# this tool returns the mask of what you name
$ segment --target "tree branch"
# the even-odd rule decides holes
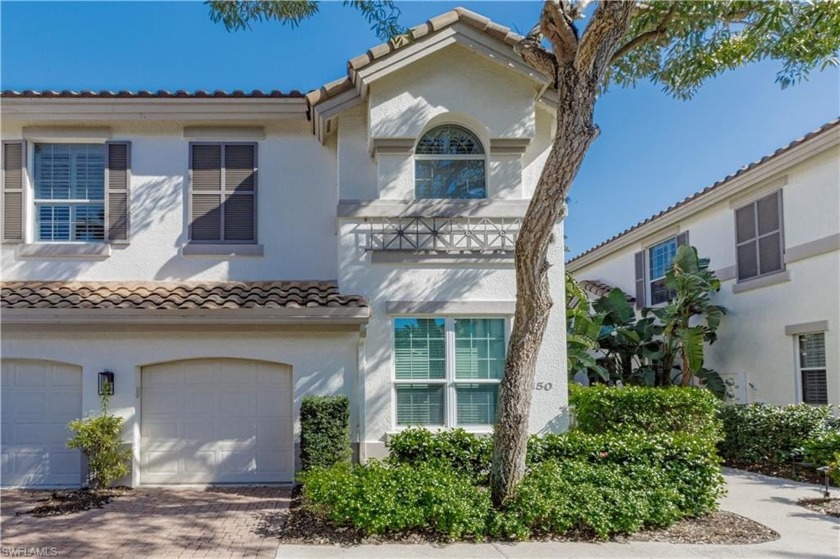
[[[544,74],[550,78],[551,82],[551,86],[556,86],[555,82],[557,77],[557,60],[554,54],[542,47],[540,43],[541,35],[530,35],[521,40],[513,47],[514,51],[520,56],[527,65]]]
[[[661,37],[664,37],[670,23],[673,19],[675,15],[678,2],[673,2],[664,16],[656,28],[640,34],[629,41],[619,48],[611,58],[610,63],[613,63],[620,59],[628,53],[642,45],[655,40]]]
[[[557,62],[566,62],[574,59],[578,46],[578,40],[577,31],[573,24],[573,19],[570,14],[571,9],[564,0],[546,0],[540,19],[540,25],[543,35],[552,45]]]
[[[595,82],[599,82],[603,73],[611,61],[613,53],[618,43],[625,36],[633,13],[636,8],[635,3],[616,0],[602,2],[595,11],[582,39],[575,60],[575,67],[579,73],[588,75]]]

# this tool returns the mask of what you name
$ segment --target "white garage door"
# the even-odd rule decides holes
[[[215,359],[176,362],[146,367],[142,371],[141,452],[141,482],[145,484],[234,483],[265,483],[288,482],[293,481],[292,402],[292,376],[290,367],[258,361]]]
[[[79,367],[42,361],[19,361],[3,360],[2,365],[0,408],[2,428],[0,443],[2,450],[2,486],[77,487],[81,481],[81,455],[79,451],[67,449],[66,443],[71,434],[67,426],[69,422],[80,417],[82,410],[82,373]]]

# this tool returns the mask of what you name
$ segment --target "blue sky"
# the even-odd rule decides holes
[[[231,33],[209,20],[207,7],[201,2],[4,2],[0,3],[0,86],[4,89],[298,89],[306,91],[344,75],[347,60],[379,42],[359,15],[335,3],[324,3],[318,16],[294,30],[275,23],[255,24],[251,31]],[[595,114],[602,133],[592,148],[573,187],[567,229],[570,256],[580,252],[829,121],[840,113],[840,72],[836,69],[812,75],[809,81],[783,91],[774,81],[777,63],[766,62],[738,70],[708,82],[692,101],[676,101],[647,83],[633,89],[613,89],[600,100]],[[520,31],[527,31],[537,20],[540,2],[455,2],[401,2],[401,23],[410,27],[460,4]]]

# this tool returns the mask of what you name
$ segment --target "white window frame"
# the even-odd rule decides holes
[[[815,370],[820,371],[825,371],[826,379],[826,385],[828,385],[828,358],[826,349],[824,344],[824,356],[825,365],[821,367],[801,367],[801,354],[800,337],[818,334],[822,334],[825,338],[825,331],[821,330],[820,331],[802,332],[793,336],[795,375],[795,385],[797,402],[802,403],[807,403],[804,399],[804,392],[803,373],[809,371]],[[819,404],[809,404],[810,405],[821,405]]]
[[[645,273],[645,280],[646,298],[649,307],[658,307],[667,304],[667,300],[662,302],[654,303],[652,298],[653,293],[652,286],[653,282],[663,279],[667,276],[667,266],[665,275],[655,278],[652,277],[652,270],[650,252],[653,248],[663,244],[673,242],[677,251],[679,247],[676,234],[674,236],[667,238],[645,247],[644,251]],[[676,250],[674,256],[676,256]]]
[[[48,140],[26,141],[26,155],[28,164],[24,166],[26,170],[24,181],[24,198],[23,202],[25,206],[24,218],[30,225],[24,233],[24,243],[28,237],[32,244],[47,245],[84,245],[108,243],[108,193],[107,189],[108,145],[106,141],[97,141],[92,139],[78,140],[64,139]],[[102,233],[102,239],[80,240],[72,239],[75,209],[82,205],[91,205],[100,201],[91,199],[45,199],[37,197],[36,156],[36,147],[46,145],[101,145],[104,151],[102,197],[103,216]],[[40,239],[40,217],[39,206],[44,205],[59,205],[70,205],[71,216],[70,221],[71,239]]]
[[[733,208],[732,213],[734,227],[733,232],[735,255],[736,283],[743,283],[748,282],[782,273],[786,271],[785,252],[783,189],[778,189],[750,200]],[[778,194],[779,229],[762,234],[758,233],[758,216],[757,205],[760,201]],[[781,268],[761,274],[761,258],[758,244],[761,239],[772,235],[778,232],[779,236],[779,245]],[[757,274],[748,278],[740,278],[740,264],[738,256],[738,247],[752,243],[756,244],[756,266]],[[756,207],[753,213],[756,236],[749,240],[738,243],[738,226],[737,215],[738,211],[751,206]]]
[[[476,132],[466,125],[456,122],[443,122],[435,125],[423,131],[418,137],[415,147],[414,160],[415,164],[413,167],[414,179],[413,188],[415,199],[422,200],[468,200],[472,198],[417,198],[417,186],[418,178],[416,172],[416,161],[453,161],[457,160],[470,161],[482,161],[484,166],[484,189],[485,195],[483,199],[489,198],[488,176],[489,172],[489,160],[487,147]],[[482,149],[482,154],[420,154],[416,153],[416,146],[425,135],[439,128],[445,127],[457,127],[466,130],[475,137]]]
[[[504,326],[505,358],[507,354],[507,347],[509,343],[511,321],[509,316],[491,315],[411,315],[394,316],[390,322],[391,372],[391,425],[395,432],[414,427],[420,427],[432,430],[439,430],[460,427],[469,432],[492,433],[493,424],[457,424],[457,384],[467,384],[499,385],[502,379],[478,379],[458,380],[455,376],[455,357],[456,351],[455,320],[486,319],[503,320]],[[399,319],[443,319],[445,335],[445,379],[396,379],[396,334],[395,321]],[[397,385],[430,384],[444,385],[444,425],[399,425],[397,419]]]

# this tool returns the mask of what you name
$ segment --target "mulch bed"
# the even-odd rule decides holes
[[[725,461],[724,466],[732,468],[744,470],[755,473],[806,483],[824,485],[824,474],[811,467],[801,465],[797,465],[795,469],[795,476],[793,466],[789,463],[778,464],[745,462],[735,461]]]
[[[798,504],[810,510],[833,517],[840,517],[840,499],[836,498],[808,498],[799,500]]]
[[[378,536],[364,536],[351,527],[341,526],[327,520],[302,505],[299,486],[293,494],[291,505],[288,510],[263,516],[258,532],[264,536],[277,538],[283,544],[333,545],[348,546],[366,544],[398,543],[403,544],[450,543],[433,532],[415,531]],[[752,544],[773,541],[781,537],[774,530],[744,517],[727,511],[719,511],[703,517],[682,520],[667,528],[648,529],[635,534],[613,538],[617,542],[650,541],[672,543],[717,544]],[[533,538],[538,541],[598,541],[594,534],[582,532],[549,538]]]
[[[105,489],[91,490],[87,489],[75,490],[57,490],[44,497],[37,500],[39,505],[29,510],[17,512],[16,515],[29,514],[36,517],[56,516],[76,513],[96,508],[101,508],[106,504],[110,503],[112,499],[127,494],[134,490],[127,487],[116,487]]]

